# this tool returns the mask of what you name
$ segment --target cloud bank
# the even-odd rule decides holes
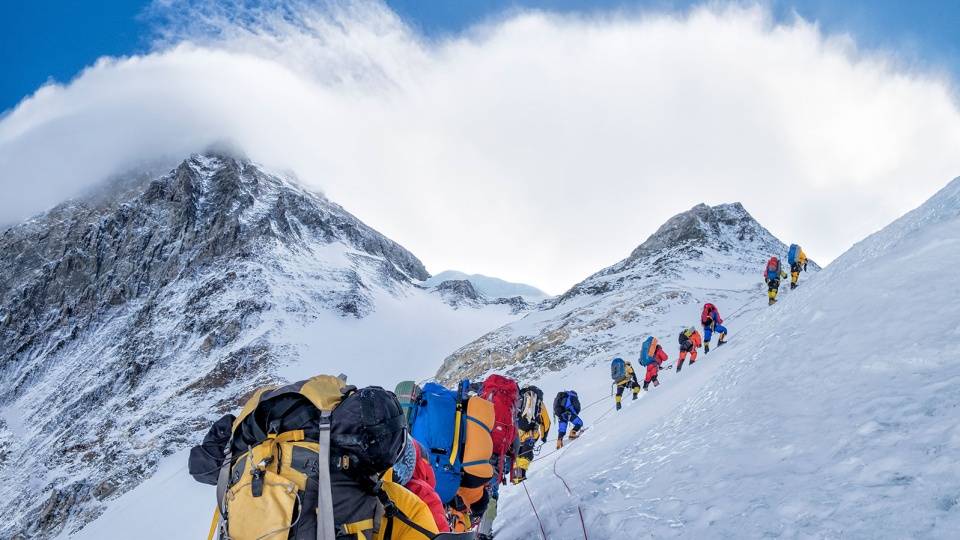
[[[518,13],[440,41],[425,40],[381,4],[363,3],[253,10],[167,2],[156,7],[166,21],[154,52],[142,56],[101,59],[67,85],[46,85],[0,119],[0,223],[22,219],[144,160],[182,157],[218,141],[230,140],[257,161],[295,174],[420,256],[432,272],[454,268],[533,283],[555,293],[627,254],[668,217],[701,201],[711,204],[739,200],[781,239],[802,243],[813,257],[824,262],[920,202],[960,172],[960,114],[947,77],[898,64],[891,55],[860,51],[849,36],[827,36],[804,19],[777,25],[762,7],[702,7],[683,14],[617,13],[582,18],[539,12]]]

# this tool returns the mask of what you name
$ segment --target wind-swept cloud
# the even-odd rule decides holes
[[[584,17],[522,12],[441,41],[426,41],[381,4],[366,3],[252,10],[194,5],[189,13],[176,3],[157,8],[169,18],[154,53],[128,58],[102,59],[69,84],[45,86],[0,120],[0,222],[24,218],[109,175],[148,159],[181,157],[217,141],[230,140],[257,161],[291,171],[419,255],[434,272],[450,267],[532,282],[554,292],[625,255],[668,216],[697,204],[738,200],[785,241],[800,241],[817,260],[830,260],[849,245],[915,205],[960,172],[960,115],[947,78],[896,63],[889,54],[859,50],[849,36],[827,36],[806,20],[776,25],[762,7],[705,7],[683,14],[623,13]]]

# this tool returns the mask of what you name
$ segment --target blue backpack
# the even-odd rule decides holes
[[[436,492],[445,505],[453,500],[460,486],[463,464],[460,449],[462,439],[455,445],[457,421],[459,416],[461,427],[461,438],[466,415],[462,405],[470,385],[468,381],[462,381],[456,391],[450,390],[437,383],[431,382],[424,385],[417,406],[411,432],[412,436],[427,449],[425,457],[433,468],[436,478]]]
[[[614,382],[618,382],[626,378],[626,368],[625,361],[621,358],[614,358],[611,364],[611,376]]]
[[[788,255],[788,262],[792,267],[797,261],[798,254],[801,248],[796,244],[791,244],[789,248]]]
[[[654,341],[654,337],[650,335],[643,343],[641,349],[641,355],[639,361],[640,365],[645,367],[649,365],[653,360],[653,356],[650,352],[650,349]]]

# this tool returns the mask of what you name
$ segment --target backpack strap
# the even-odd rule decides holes
[[[232,450],[233,436],[231,436],[227,444],[224,455],[224,459],[221,465],[218,477],[216,494],[219,513],[221,517],[226,517],[226,510],[224,505],[224,501],[229,482],[230,470],[232,466]]]
[[[322,409],[319,421],[318,452],[318,492],[316,540],[335,540],[334,518],[333,507],[331,478],[329,469],[330,453],[331,411]]]

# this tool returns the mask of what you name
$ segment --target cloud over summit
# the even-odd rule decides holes
[[[815,259],[826,260],[917,203],[960,172],[960,116],[947,79],[898,64],[885,54],[860,51],[848,36],[826,36],[806,20],[776,25],[762,8],[710,7],[684,14],[624,13],[585,17],[522,12],[441,41],[426,41],[381,4],[362,3],[225,12],[204,3],[185,13],[181,3],[157,7],[168,18],[155,52],[142,56],[101,60],[69,84],[44,87],[0,120],[0,189],[8,195],[0,204],[0,223],[24,218],[109,175],[144,160],[181,157],[219,140],[230,140],[254,159],[297,175],[416,253],[434,272],[450,267],[535,283],[555,293],[597,269],[626,255],[670,215],[704,201],[710,204],[738,200],[785,241],[802,242]]]

